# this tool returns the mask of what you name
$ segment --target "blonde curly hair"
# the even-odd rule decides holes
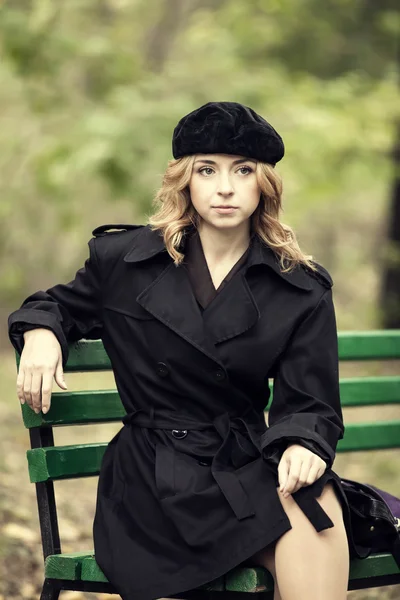
[[[178,250],[186,228],[190,226],[198,226],[200,218],[191,201],[189,187],[194,161],[197,155],[190,155],[177,159],[168,160],[168,165],[163,177],[162,184],[153,198],[152,204],[155,208],[155,212],[149,216],[147,222],[153,231],[160,230],[167,250],[177,267],[184,259],[184,254]],[[257,182],[261,190],[260,202],[251,217],[251,228],[261,239],[264,243],[271,247],[278,257],[282,272],[288,273],[300,263],[314,271],[318,269],[312,264],[313,255],[306,255],[300,250],[293,228],[279,221],[279,215],[282,209],[282,179],[273,166],[257,160],[256,171]],[[288,263],[287,268],[284,263],[285,259]]]

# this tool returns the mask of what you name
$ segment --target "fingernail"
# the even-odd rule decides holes
[[[48,408],[46,407],[45,406],[42,410],[43,413],[47,413]]]

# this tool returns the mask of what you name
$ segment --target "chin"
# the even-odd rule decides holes
[[[231,229],[235,229],[241,226],[243,222],[242,221],[238,221],[231,219],[228,223],[228,219],[222,220],[222,219],[218,222],[212,222],[208,224],[218,229],[222,230]]]

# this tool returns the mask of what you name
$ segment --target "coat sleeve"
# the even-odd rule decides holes
[[[311,313],[297,326],[277,364],[273,385],[273,397],[268,418],[269,427],[261,437],[261,450],[264,458],[278,464],[282,453],[290,443],[297,443],[309,449],[320,456],[327,464],[327,468],[331,467],[335,458],[337,442],[342,439],[345,431],[340,398],[339,384],[338,345],[336,320],[331,287],[324,293]]]
[[[25,299],[19,309],[11,313],[8,318],[8,328],[9,338],[16,351],[21,355],[24,345],[23,332],[40,327],[50,329],[56,336],[61,346],[63,369],[67,362],[69,353],[68,344],[83,338],[88,339],[101,339],[103,323],[102,312],[101,283],[101,273],[95,247],[95,237],[88,241],[89,251],[89,256],[86,260],[84,266],[77,271],[73,280],[65,284],[58,284],[44,291],[37,291]]]

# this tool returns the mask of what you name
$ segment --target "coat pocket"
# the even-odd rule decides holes
[[[215,543],[215,536],[221,523],[226,521],[230,514],[230,508],[228,504],[221,500],[221,493],[211,473],[210,466],[195,457],[183,453],[163,444],[156,444],[156,486],[158,491],[160,507],[166,516],[173,524],[177,532],[184,541],[192,547],[205,551]]]
[[[179,451],[172,447],[158,441],[155,446],[155,481],[158,492],[158,496],[161,501],[172,497],[183,496],[183,495],[194,496],[201,494],[214,482],[209,465],[207,465],[198,458]]]

